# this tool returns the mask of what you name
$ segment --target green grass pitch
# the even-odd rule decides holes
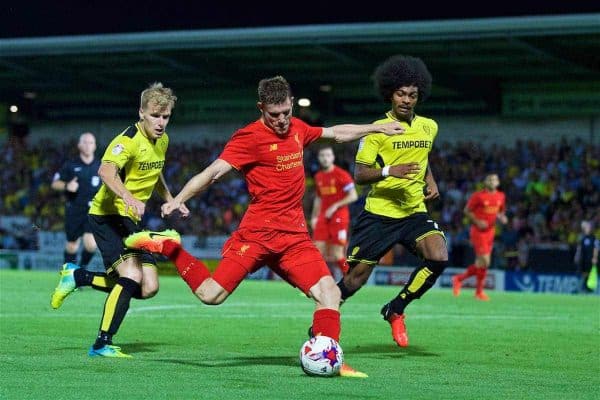
[[[492,302],[476,302],[468,289],[456,300],[448,290],[433,290],[406,310],[411,347],[402,350],[392,342],[389,327],[380,317],[379,308],[399,290],[393,287],[366,287],[342,307],[342,344],[348,364],[369,374],[369,379],[315,378],[305,376],[298,365],[298,353],[311,320],[313,303],[283,282],[245,281],[222,306],[211,307],[201,304],[178,277],[161,277],[161,290],[155,298],[145,301],[132,300],[132,307],[115,340],[133,359],[91,359],[85,354],[95,338],[105,295],[87,288],[70,296],[60,310],[52,310],[49,305],[50,295],[58,279],[58,273],[18,271],[0,271],[0,399],[317,399],[596,399],[600,398],[600,298],[593,296],[544,295],[490,292]]]

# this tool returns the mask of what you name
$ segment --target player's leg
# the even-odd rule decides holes
[[[335,260],[336,268],[339,272],[339,276],[343,277],[348,271],[348,266],[345,254],[345,246],[338,244],[330,244],[330,250],[332,258]]]
[[[338,341],[340,340],[341,326],[339,307],[341,299],[341,294],[331,274],[327,265],[320,254],[307,237],[304,241],[301,238],[303,234],[295,234],[291,244],[270,267],[289,283],[300,290],[315,301],[315,310],[311,327],[312,335],[321,335],[330,337]],[[365,378],[367,375],[354,369],[346,363],[341,368],[340,375],[347,377]]]
[[[330,253],[342,277],[348,273],[349,267],[346,258],[346,248],[348,244],[349,220],[348,218],[340,217],[335,219],[332,224],[333,231],[331,235],[330,248]]]
[[[222,303],[244,278],[251,269],[255,268],[255,259],[249,256],[257,250],[258,245],[251,246],[242,241],[236,231],[224,245],[223,254],[223,259],[215,271],[215,278],[211,277],[211,273],[203,262],[197,259],[182,248],[178,234],[174,231],[154,232],[144,231],[131,235],[124,240],[126,246],[135,249],[141,249],[165,255],[173,262],[182,278],[188,285],[194,294],[204,303],[210,305],[217,305]]]
[[[489,301],[489,296],[484,292],[485,282],[487,276],[487,272],[491,261],[491,252],[486,254],[477,254],[475,263],[476,267],[476,285],[475,298],[479,300],[485,301]]]
[[[468,266],[466,270],[462,274],[458,274],[454,275],[452,279],[453,287],[453,296],[459,296],[462,286],[462,282],[472,276],[476,276],[478,269],[477,265],[477,261]],[[470,231],[470,239],[472,246],[476,253],[478,252],[476,250],[481,240],[479,233],[476,227],[471,226]]]
[[[95,272],[84,269],[73,263],[65,263],[61,269],[59,282],[51,297],[51,306],[55,309],[60,308],[65,299],[79,287],[90,286],[94,289],[108,293],[112,290],[116,282],[114,278],[103,272]],[[120,243],[118,230],[107,216],[90,216],[90,225],[98,242],[102,245],[100,249],[106,269],[110,269],[119,258],[123,247]]]
[[[89,264],[95,253],[97,249],[97,245],[91,230],[86,230],[88,231],[84,232],[82,237],[83,241],[83,249],[81,253],[79,265],[83,268],[86,268]]]
[[[71,263],[76,264],[77,260],[77,252],[80,244],[80,240],[78,237],[73,240],[67,239],[63,255],[64,263]]]
[[[139,256],[130,253],[114,267],[118,274],[117,282],[107,297],[104,308],[100,326],[96,340],[90,349],[88,355],[93,356],[118,357],[131,357],[121,352],[119,348],[113,345],[112,338],[118,331],[129,308],[130,302],[132,297],[141,298],[141,283],[143,279],[142,263]]]
[[[397,296],[382,307],[381,314],[390,323],[392,330],[392,335],[397,344],[402,347],[408,346],[408,337],[404,321],[404,310],[413,300],[418,299],[434,285],[437,279],[442,273],[448,262],[448,253],[444,235],[438,228],[437,224],[423,213],[406,218],[399,230],[405,237],[402,243],[421,257],[423,261],[421,265],[413,271],[408,281]]]
[[[338,281],[338,287],[340,288],[342,301],[346,301],[350,297],[354,295],[367,281],[378,261],[384,254],[398,242],[399,238],[396,227],[396,221],[389,218],[383,217],[363,211],[358,218],[357,223],[353,226],[353,230],[348,250],[348,256],[347,261],[348,271],[344,277]]]

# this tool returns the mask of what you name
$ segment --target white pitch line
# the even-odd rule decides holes
[[[151,311],[157,311],[170,310],[183,309],[198,308],[198,305],[193,305],[187,304],[185,305],[166,305],[148,306],[144,306],[132,308],[129,311],[129,313],[141,313]]]

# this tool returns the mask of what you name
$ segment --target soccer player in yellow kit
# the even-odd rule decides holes
[[[142,92],[139,113],[139,121],[114,138],[105,151],[99,171],[103,184],[94,198],[88,216],[93,235],[103,257],[106,273],[91,272],[69,262],[63,266],[59,283],[53,294],[51,304],[53,308],[59,308],[66,297],[78,287],[89,286],[109,293],[106,301],[97,340],[87,353],[91,356],[120,357],[131,357],[112,344],[112,336],[117,333],[128,309],[131,298],[146,299],[154,296],[158,290],[158,276],[153,255],[145,251],[125,249],[122,238],[141,230],[139,223],[145,211],[145,204],[154,190],[166,201],[173,200],[162,174],[169,139],[165,130],[170,118],[176,99],[171,89],[165,87],[160,83],[155,83]],[[190,213],[182,203],[178,211],[185,217]]]
[[[374,123],[401,122],[405,130],[404,135],[389,137],[379,134],[370,135],[362,138],[358,148],[354,177],[357,184],[372,184],[364,209],[353,228],[347,258],[349,272],[337,283],[345,301],[364,285],[379,259],[399,242],[423,261],[413,272],[399,294],[382,308],[381,313],[391,326],[393,339],[401,347],[408,347],[408,337],[404,321],[404,309],[412,300],[420,298],[427,290],[431,288],[446,266],[448,257],[444,234],[428,214],[425,201],[439,196],[437,186],[428,164],[428,156],[438,132],[436,121],[415,114],[414,109],[418,102],[427,98],[431,89],[431,76],[425,64],[418,58],[397,55],[388,59],[377,68],[374,75],[376,86],[383,100],[392,106],[384,117]]]

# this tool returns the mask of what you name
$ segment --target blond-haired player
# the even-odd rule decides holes
[[[171,201],[172,197],[168,189],[162,173],[169,140],[166,131],[176,99],[173,91],[159,83],[154,83],[141,93],[139,121],[116,136],[108,146],[101,161],[99,175],[103,184],[94,198],[89,213],[89,222],[104,261],[107,273],[96,273],[85,270],[74,264],[68,263],[63,266],[60,281],[52,297],[51,307],[58,308],[67,296],[80,286],[90,286],[109,293],[106,301],[98,335],[88,354],[92,356],[119,357],[131,357],[112,344],[112,338],[117,332],[127,312],[131,298],[146,299],[154,296],[158,290],[158,278],[154,257],[149,252],[125,249],[122,242],[125,237],[141,230],[139,223],[145,211],[145,203],[155,189],[165,201]],[[190,213],[182,203],[178,210],[184,217]]]

